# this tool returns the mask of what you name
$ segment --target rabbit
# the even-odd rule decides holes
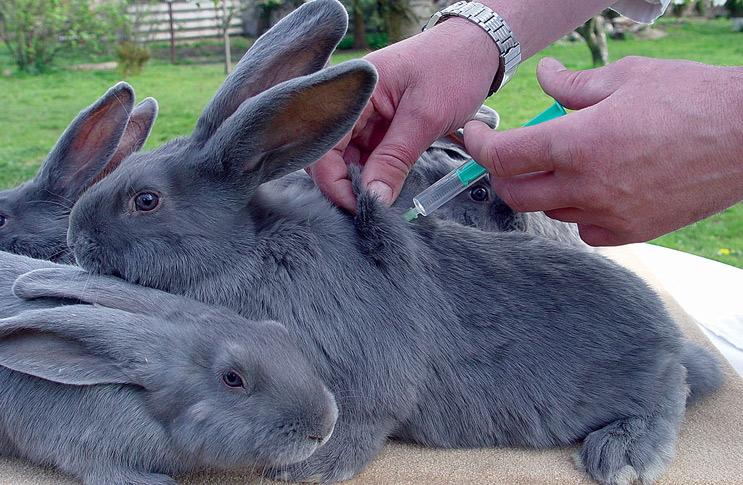
[[[692,351],[655,293],[637,276],[600,255],[522,232],[490,233],[431,217],[405,223],[399,208],[386,208],[357,187],[358,207],[355,215],[339,210],[315,190],[292,187],[282,192],[265,183],[308,166],[329,150],[353,127],[376,85],[376,70],[364,60],[351,61],[292,79],[287,64],[300,40],[314,47],[317,37],[345,30],[346,12],[336,0],[317,0],[301,6],[256,42],[202,113],[191,136],[174,140],[152,151],[130,155],[117,170],[86,192],[72,210],[68,239],[79,265],[93,274],[103,274],[233,309],[248,319],[281,321],[300,343],[299,347],[336,398],[340,414],[330,441],[302,463],[263,470],[267,476],[300,481],[333,482],[353,477],[376,455],[387,437],[434,447],[557,446],[583,442],[580,461],[590,476],[605,484],[625,483],[634,477],[651,484],[671,460],[687,399],[687,382],[698,397],[717,388],[722,379],[713,355]],[[260,68],[273,64],[272,80],[287,79],[266,89]],[[318,56],[317,64],[324,65],[336,36]]]
[[[133,108],[134,92],[127,83],[119,83],[110,89],[95,103],[79,114],[62,135],[32,180],[12,189],[0,191],[0,249],[33,257],[61,262],[72,262],[73,258],[66,244],[68,217],[72,205],[87,188],[113,170],[123,158],[142,147],[148,136],[157,114],[157,102],[149,97]]]
[[[491,188],[489,175],[487,175],[433,213],[437,217],[458,222],[465,225],[488,231],[520,231],[544,237],[586,250],[592,249],[581,240],[576,224],[563,222],[552,219],[542,212],[519,213],[510,208]],[[462,137],[457,132],[457,136],[447,137],[438,140],[421,156],[412,169],[395,205],[411,207],[413,197],[454,169],[473,158],[463,147]],[[491,129],[497,129],[500,119],[498,113],[483,104],[474,119],[485,122]]]
[[[297,347],[297,342],[279,322],[249,321],[224,308],[212,307],[181,297],[125,283],[114,278],[96,280],[94,292],[85,290],[89,276],[73,266],[56,266],[41,271],[64,272],[68,280],[63,286],[76,291],[73,299],[59,305],[67,296],[27,301],[38,306],[0,320],[0,455],[26,459],[40,465],[50,465],[89,484],[175,484],[171,476],[202,469],[231,469],[261,466],[281,467],[306,459],[323,446],[332,433],[338,413],[334,398]],[[29,289],[44,283],[33,272],[21,278]]]

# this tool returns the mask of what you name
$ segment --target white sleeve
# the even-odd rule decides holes
[[[611,8],[621,14],[637,22],[644,23],[651,23],[661,16],[672,1],[673,0],[617,0]]]

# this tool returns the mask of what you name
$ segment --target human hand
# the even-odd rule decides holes
[[[398,195],[410,168],[422,153],[438,138],[460,127],[473,116],[487,95],[498,68],[498,50],[491,38],[479,27],[466,20],[452,18],[420,34],[367,55],[366,59],[375,65],[379,73],[379,82],[367,107],[352,131],[330,152],[308,170],[318,186],[334,203],[351,211],[355,210],[355,202],[346,166],[347,161],[364,165],[361,181],[386,204],[391,204]]]
[[[629,57],[603,68],[575,72],[567,70],[554,59],[543,59],[538,68],[538,77],[544,91],[568,108],[580,111],[544,124],[495,133],[479,122],[469,122],[465,128],[465,145],[475,159],[489,170],[494,189],[503,200],[516,211],[545,211],[548,216],[562,221],[578,223],[581,238],[590,245],[615,245],[649,240],[715,213],[743,199],[743,69],[717,67],[691,62]]]

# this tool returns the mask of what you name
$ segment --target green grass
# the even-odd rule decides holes
[[[11,186],[31,177],[54,142],[75,115],[121,78],[117,72],[76,72],[59,67],[44,75],[32,76],[15,73],[5,52],[1,50],[0,58],[0,97],[0,188]],[[127,79],[136,89],[140,97],[152,96],[158,99],[161,109],[159,118],[147,147],[153,147],[173,137],[189,133],[200,111],[223,80],[222,66],[218,64],[181,64],[173,66],[155,58],[140,74]],[[662,21],[659,26],[669,34],[665,37],[654,40],[629,39],[624,41],[611,41],[609,49],[612,61],[627,55],[639,55],[670,58],[682,58],[723,65],[743,65],[743,34],[731,33],[729,21],[723,19],[711,21]],[[540,56],[527,60],[511,83],[487,102],[501,113],[503,128],[515,128],[547,106],[551,102],[538,87],[534,74],[538,58],[547,55],[557,57],[568,67],[576,69],[591,67],[588,49],[581,43],[559,42],[545,50]],[[722,213],[658,239],[655,243],[743,267],[743,204],[739,204]],[[360,56],[364,53],[343,51],[334,56],[334,63]],[[249,43],[242,41],[237,43],[240,48],[246,48]]]

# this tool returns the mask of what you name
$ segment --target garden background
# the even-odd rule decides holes
[[[207,0],[204,5],[194,2],[194,7],[210,9],[215,34],[212,38],[177,42],[173,51],[168,41],[154,41],[142,27],[148,19],[131,13],[132,1],[45,0],[3,0],[0,9],[0,33],[8,48],[0,52],[0,189],[11,187],[33,176],[41,161],[73,117],[119,80],[126,80],[135,87],[139,99],[152,95],[160,104],[160,114],[146,148],[151,148],[174,137],[188,134],[206,102],[225,78],[224,51],[225,25],[232,34],[235,25],[245,25],[243,32],[255,36],[297,5],[297,0],[270,0],[221,4],[221,0]],[[535,69],[539,57],[554,56],[571,69],[583,69],[602,62],[595,45],[612,61],[628,55],[686,59],[720,65],[743,65],[743,33],[734,31],[729,15],[743,17],[743,0],[728,0],[727,5],[709,0],[697,2],[680,2],[652,28],[640,28],[606,15],[579,30],[594,41],[593,57],[579,33],[565,38],[523,64],[514,80],[486,103],[500,112],[503,128],[517,127],[550,104],[536,82]],[[419,24],[421,6],[408,3],[416,0],[349,0],[347,5],[356,33],[363,29],[364,37],[351,32],[333,58],[334,63],[365,55],[369,48],[380,48],[393,38],[407,35],[400,25]],[[660,238],[653,243],[714,259],[743,268],[743,204],[739,203],[727,211]],[[50,48],[54,50],[49,61],[18,63],[18,51],[12,47],[15,38],[12,22],[27,22],[31,29],[44,29],[44,22],[54,23]],[[231,35],[230,39],[230,60],[238,60],[251,43],[251,36]],[[27,19],[11,17],[10,7],[29,9]],[[430,10],[442,5],[429,1]],[[605,50],[601,44],[605,32],[607,36]],[[364,21],[356,23],[354,13]],[[40,14],[32,9],[48,9]]]

